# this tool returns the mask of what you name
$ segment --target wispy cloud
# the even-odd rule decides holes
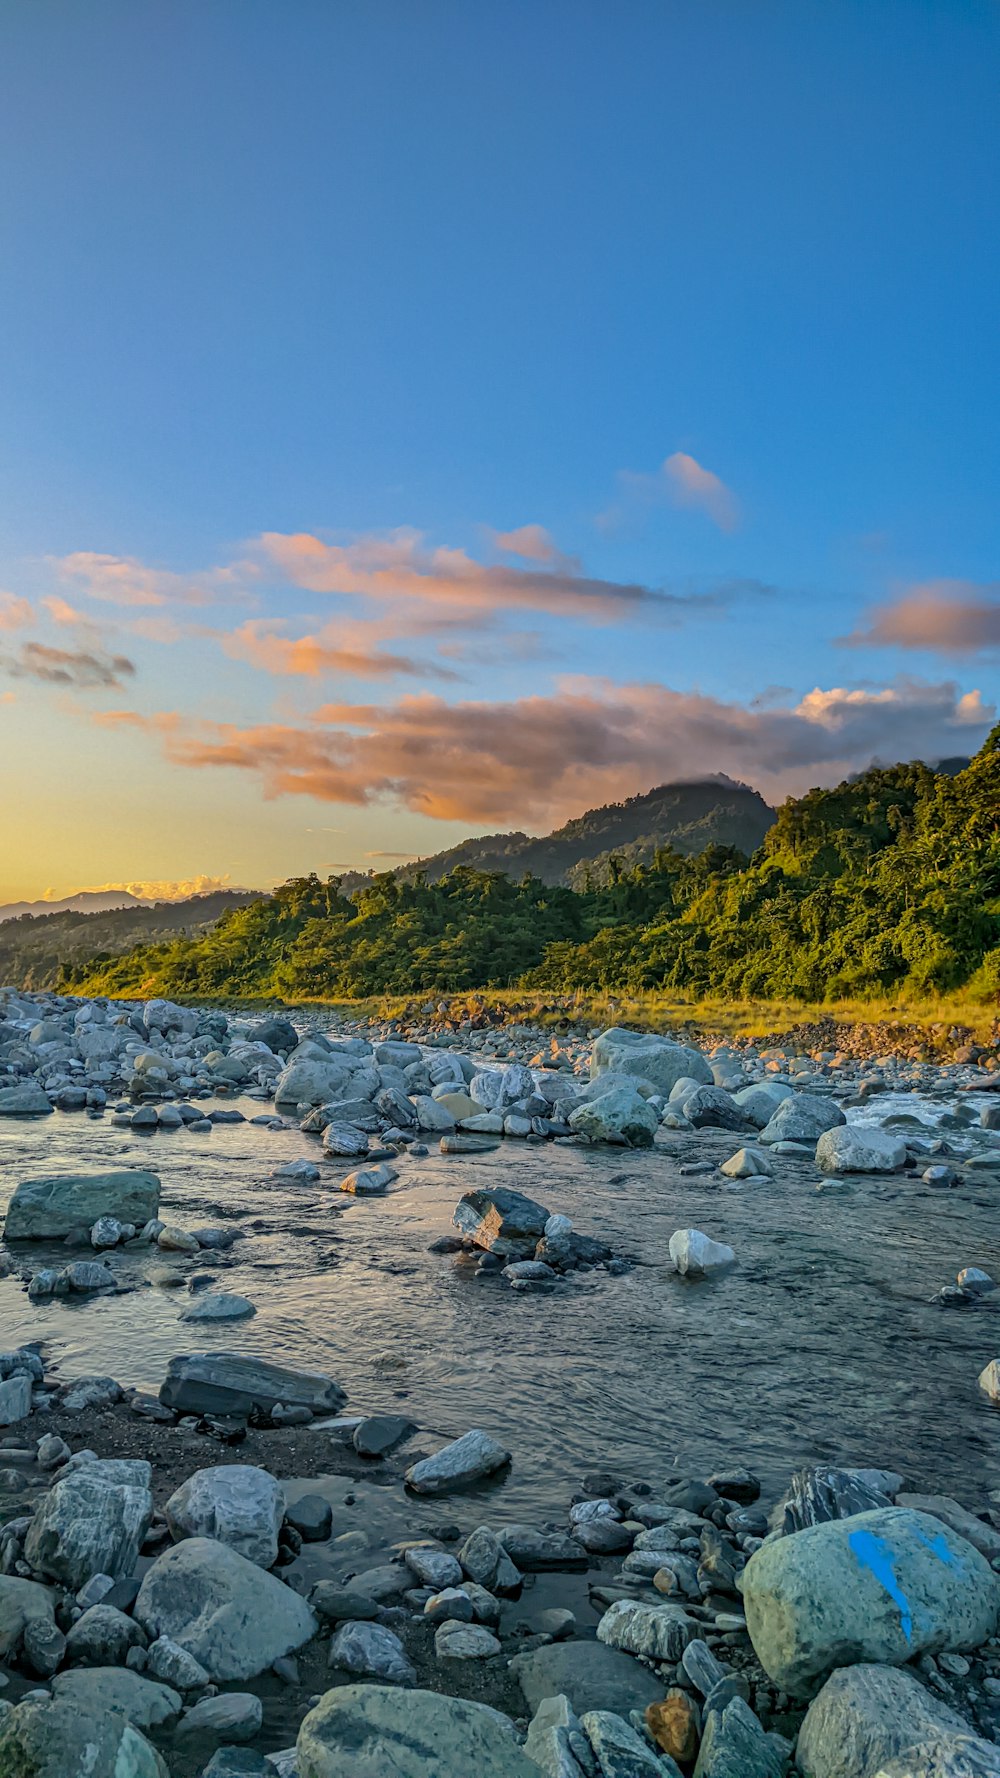
[[[688,453],[678,451],[667,457],[655,472],[649,473],[626,470],[618,472],[618,497],[597,519],[598,528],[613,531],[650,507],[667,504],[701,511],[721,530],[728,533],[736,529],[740,521],[740,505],[735,495],[717,474],[707,469]]]
[[[386,603],[415,602],[425,607],[444,606],[460,613],[464,622],[488,621],[497,611],[514,607],[576,616],[591,622],[604,623],[637,614],[675,614],[700,602],[697,597],[662,591],[643,584],[591,577],[561,560],[554,566],[525,568],[506,564],[485,564],[475,561],[465,550],[428,545],[421,533],[400,530],[384,535],[366,535],[344,545],[326,543],[312,533],[264,533],[256,545],[267,561],[290,583],[314,592],[360,596]]]
[[[151,567],[134,558],[87,551],[79,551],[49,559],[61,576],[76,583],[91,598],[125,607],[158,607],[173,603],[205,605],[228,599],[241,591],[255,571],[250,563],[236,563],[189,575]]]
[[[876,759],[936,758],[976,747],[995,713],[977,690],[964,693],[952,682],[933,684],[903,678],[883,687],[816,688],[790,708],[758,709],[656,684],[615,685],[591,678],[567,682],[556,694],[501,703],[472,701],[450,704],[430,694],[406,697],[389,706],[341,703],[324,706],[308,724],[188,724],[171,712],[148,718],[131,711],[101,717],[159,733],[171,761],[193,768],[228,767],[258,776],[265,797],[303,795],[339,804],[389,803],[440,819],[545,826],[592,805],[628,796],[662,782],[724,773],[752,780],[774,797],[838,779]]]
[[[0,658],[0,669],[15,678],[28,678],[65,687],[71,686],[81,690],[123,688],[123,680],[135,676],[135,664],[126,656],[88,649],[67,650],[32,641],[24,643],[15,656]]]
[[[526,560],[542,563],[569,563],[572,559],[562,554],[557,548],[549,532],[541,524],[531,523],[509,531],[492,533],[493,541],[499,550]]]
[[[843,645],[852,647],[889,646],[960,656],[996,652],[1000,647],[1000,583],[977,583],[959,579],[939,579],[912,585],[896,599],[874,607],[867,628],[860,628],[841,640]]]
[[[372,646],[366,626],[333,623],[312,634],[293,639],[282,634],[283,620],[253,619],[229,633],[217,632],[223,650],[228,656],[278,676],[298,676],[315,678],[328,673],[369,680],[400,676],[457,680],[458,673],[437,663],[418,660]]]

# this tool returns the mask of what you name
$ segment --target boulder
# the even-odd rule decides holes
[[[975,1648],[994,1634],[1000,1603],[1000,1579],[974,1547],[939,1521],[923,1513],[890,1507],[828,1521],[766,1543],[751,1556],[743,1575],[743,1599],[749,1633],[759,1660],[778,1686],[796,1696],[810,1696],[833,1669],[863,1661],[895,1666],[924,1653]]]
[[[363,1620],[343,1622],[332,1637],[329,1652],[329,1665],[347,1672],[391,1684],[409,1685],[415,1681],[416,1673],[398,1637],[392,1630],[378,1623]]]
[[[602,1778],[665,1778],[665,1766],[647,1740],[619,1715],[610,1711],[589,1711],[582,1716],[581,1724]]]
[[[80,1667],[115,1667],[124,1665],[130,1648],[137,1646],[145,1647],[145,1636],[134,1620],[113,1606],[99,1602],[85,1610],[68,1631],[65,1650],[68,1663]]]
[[[279,1402],[288,1407],[308,1407],[312,1413],[336,1413],[346,1402],[346,1393],[325,1374],[298,1371],[254,1357],[227,1352],[182,1355],[171,1359],[158,1397],[163,1405],[184,1413],[248,1415],[254,1409],[268,1415]]]
[[[181,1745],[189,1742],[201,1747],[212,1742],[243,1743],[252,1739],[262,1728],[263,1708],[260,1698],[251,1693],[230,1693],[201,1699],[186,1712],[175,1733],[176,1744]]]
[[[350,1084],[353,1069],[347,1059],[330,1057],[325,1059],[311,1058],[291,1059],[277,1077],[274,1088],[275,1107],[302,1105],[319,1106],[338,1097]]]
[[[341,1179],[339,1190],[354,1195],[368,1195],[384,1193],[398,1177],[397,1169],[386,1163],[356,1169]]]
[[[687,1077],[706,1085],[713,1085],[712,1069],[699,1050],[658,1037],[618,1027],[609,1029],[599,1035],[593,1045],[590,1070],[592,1080],[607,1071],[636,1076],[651,1082],[660,1096],[667,1097],[678,1079]]]
[[[41,1176],[18,1183],[7,1209],[5,1235],[8,1240],[61,1240],[80,1229],[89,1229],[105,1216],[140,1227],[156,1216],[160,1194],[160,1180],[151,1172],[135,1169],[117,1171]]]
[[[463,1488],[501,1469],[510,1462],[510,1452],[484,1431],[474,1429],[445,1446],[431,1457],[419,1461],[405,1472],[406,1485],[419,1494],[438,1494]]]
[[[0,1427],[10,1426],[24,1419],[30,1414],[32,1405],[32,1382],[30,1376],[19,1373],[0,1381]]]
[[[169,1726],[179,1715],[183,1706],[180,1694],[167,1685],[143,1676],[124,1667],[89,1667],[71,1669],[56,1675],[52,1682],[52,1691],[57,1700],[69,1702],[86,1711],[98,1706],[119,1712],[137,1729]]]
[[[861,1664],[834,1671],[810,1706],[801,1728],[797,1748],[797,1762],[806,1778],[870,1778],[913,1749],[942,1738],[947,1742],[970,1737],[969,1725],[922,1685],[913,1673],[879,1665]],[[944,1763],[933,1768],[936,1775],[951,1770]],[[991,1749],[1000,1770],[1000,1748]],[[900,1769],[909,1772],[912,1768],[907,1764]]]
[[[597,1639],[605,1645],[656,1661],[677,1662],[694,1633],[692,1622],[680,1606],[667,1603],[649,1604],[643,1601],[622,1599],[611,1605],[601,1618],[597,1628]]]
[[[297,1740],[298,1778],[433,1778],[539,1778],[538,1768],[520,1750],[512,1723],[498,1711],[468,1700],[415,1689],[407,1692],[404,1701],[395,1689],[374,1685],[351,1685],[328,1691],[302,1721]]]
[[[693,1128],[717,1128],[741,1131],[754,1127],[752,1121],[731,1095],[719,1086],[698,1086],[684,1099],[682,1109],[684,1115]]]
[[[163,1509],[175,1543],[188,1538],[213,1538],[265,1569],[272,1567],[277,1558],[279,1533],[286,1508],[283,1486],[265,1470],[256,1466],[232,1464],[198,1470],[175,1491]]]
[[[787,1753],[781,1743],[770,1738],[759,1720],[744,1699],[737,1695],[727,1699],[722,1708],[708,1708],[693,1778],[784,1778],[787,1762]]]
[[[48,1097],[37,1084],[27,1082],[16,1086],[0,1088],[0,1117],[31,1116],[47,1114],[53,1112],[53,1106]]]
[[[825,1131],[818,1139],[815,1157],[817,1166],[826,1174],[894,1172],[904,1167],[907,1156],[906,1143],[902,1138],[880,1128],[846,1124]]]
[[[756,1128],[761,1129],[767,1125],[782,1100],[795,1097],[795,1090],[784,1082],[769,1080],[753,1083],[735,1092],[733,1096],[735,1102]]]
[[[571,1112],[568,1120],[570,1128],[574,1133],[588,1137],[592,1141],[641,1148],[651,1147],[659,1122],[659,1115],[638,1092],[629,1087],[619,1086],[582,1103]]]
[[[586,1771],[592,1766],[592,1752],[580,1719],[564,1694],[542,1700],[529,1725],[524,1744],[524,1752],[548,1778],[580,1778],[581,1771]]]
[[[297,1650],[314,1636],[319,1625],[311,1609],[295,1591],[235,1551],[209,1538],[190,1538],[161,1553],[144,1576],[133,1614],[151,1638],[168,1637],[194,1658],[215,1682],[249,1679],[267,1670],[276,1660]]]
[[[498,1187],[470,1191],[462,1197],[453,1215],[454,1225],[478,1246],[509,1259],[532,1258],[549,1216],[549,1211],[533,1200],[507,1188]]]
[[[95,1703],[85,1704],[79,1698],[32,1696],[0,1718],[0,1771],[12,1778],[169,1778],[168,1769],[161,1756],[123,1714]]]
[[[782,1100],[761,1132],[760,1140],[768,1145],[784,1141],[815,1142],[826,1131],[846,1123],[845,1114],[832,1100],[803,1093],[796,1093],[791,1097]]]
[[[769,1159],[759,1148],[747,1146],[740,1149],[729,1159],[721,1165],[720,1170],[727,1178],[738,1179],[761,1177],[772,1177],[774,1169]]]
[[[627,1712],[632,1709],[643,1710],[663,1697],[663,1682],[628,1654],[599,1642],[587,1640],[570,1640],[549,1644],[515,1656],[510,1662],[510,1670],[520,1685],[529,1709],[535,1710],[547,1699],[563,1693],[577,1714],[596,1708]]]
[[[103,1573],[117,1579],[130,1577],[152,1518],[153,1502],[150,1487],[150,1464],[138,1461],[92,1460],[62,1476],[40,1503],[24,1539],[25,1557],[34,1569],[76,1591],[94,1574]]]
[[[0,1575],[0,1661],[7,1661],[18,1652],[26,1627],[31,1623],[54,1624],[55,1594],[48,1588],[33,1581],[15,1576]]]
[[[726,1244],[715,1242],[698,1230],[692,1229],[677,1230],[670,1238],[669,1252],[674,1268],[680,1275],[695,1278],[713,1277],[730,1269],[737,1263],[734,1250]]]

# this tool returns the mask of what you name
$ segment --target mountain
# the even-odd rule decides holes
[[[59,900],[23,901],[0,905],[0,923],[29,916],[34,917],[65,913],[102,913],[117,909],[153,905],[123,890],[113,891],[83,891]]]
[[[84,892],[60,902],[10,904],[0,912],[0,983],[28,989],[54,988],[62,973],[96,957],[104,959],[121,955],[135,946],[162,943],[208,932],[223,915],[257,900],[254,892],[221,890],[171,902],[145,902],[125,892]]]
[[[529,874],[550,885],[567,884],[577,889],[606,880],[613,855],[629,865],[650,862],[658,848],[668,846],[690,856],[714,844],[733,847],[749,855],[757,849],[775,820],[775,811],[751,788],[721,775],[700,780],[662,785],[645,794],[589,810],[543,838],[514,832],[471,838],[430,857],[398,868],[393,875],[402,881],[412,881],[421,874],[434,883],[462,864],[478,871],[501,871],[515,880]],[[372,874],[351,873],[342,879],[343,892],[352,893],[372,880]]]

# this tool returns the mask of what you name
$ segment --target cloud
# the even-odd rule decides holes
[[[445,667],[373,648],[367,638],[372,631],[361,625],[329,624],[316,633],[293,639],[281,635],[282,620],[257,619],[248,621],[231,633],[218,633],[224,652],[231,658],[258,667],[274,675],[316,677],[328,672],[372,680],[400,675],[456,681],[460,675]]]
[[[33,621],[35,614],[33,608],[27,599],[7,592],[0,592],[0,631],[13,631],[24,627]]]
[[[77,551],[62,557],[48,559],[63,577],[78,582],[86,594],[98,600],[128,607],[157,607],[172,603],[208,604],[232,597],[255,571],[250,564],[240,563],[214,568],[200,574],[186,575],[149,567],[135,558],[85,551]]]
[[[548,531],[541,524],[533,523],[505,532],[492,532],[493,540],[497,548],[504,552],[528,560],[545,563],[559,561],[565,562],[569,560],[558,551]]]
[[[159,901],[180,901],[191,897],[223,890],[243,891],[241,885],[233,885],[230,874],[220,876],[200,875],[184,880],[136,880],[112,882],[90,886],[82,890],[73,890],[69,894],[126,892],[142,900]],[[65,899],[63,892],[46,888],[41,900]]]
[[[459,612],[462,622],[488,621],[497,611],[514,607],[574,615],[599,624],[649,612],[670,613],[705,602],[704,596],[671,593],[633,582],[619,582],[586,576],[564,558],[549,568],[476,563],[463,549],[427,546],[421,533],[399,529],[386,535],[366,535],[346,545],[330,545],[311,533],[264,533],[256,543],[266,560],[291,583],[314,592],[362,596],[384,602],[413,601],[425,606],[442,606]]]
[[[941,579],[913,585],[899,599],[874,607],[868,629],[859,629],[840,641],[849,647],[888,646],[966,656],[1000,650],[1000,583],[983,584],[957,579]]]
[[[656,684],[617,685],[584,677],[566,683],[554,694],[501,703],[470,701],[451,704],[432,694],[408,696],[389,706],[342,703],[326,705],[305,725],[186,724],[174,712],[146,718],[135,712],[105,713],[100,720],[133,724],[159,734],[171,761],[192,768],[227,767],[256,775],[267,798],[299,794],[338,804],[391,804],[439,819],[545,827],[596,804],[624,798],[660,783],[723,773],[753,782],[773,797],[836,781],[874,759],[932,759],[977,748],[994,715],[977,690],[963,694],[953,682],[931,684],[902,678],[885,687],[814,689],[794,707],[762,710]]]
[[[14,678],[32,678],[40,681],[84,690],[103,688],[122,688],[123,678],[135,676],[135,664],[127,657],[98,650],[64,650],[31,640],[23,644],[15,657],[0,658],[0,668]]]
[[[719,529],[728,533],[736,529],[740,521],[740,507],[735,495],[717,475],[703,467],[694,457],[684,452],[674,452],[651,474],[627,470],[619,471],[619,499],[597,517],[596,523],[601,530],[614,530],[644,509],[668,503],[678,507],[691,508],[703,511]]]

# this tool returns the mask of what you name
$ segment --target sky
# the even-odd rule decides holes
[[[675,780],[724,771],[777,799],[879,762],[974,752],[994,720],[1000,691],[1000,375],[997,340],[1000,9],[990,0],[619,0],[369,0],[364,7],[305,0],[13,0],[0,25],[0,902],[102,887],[266,886],[309,870],[382,869],[479,831],[546,831],[585,808]]]

